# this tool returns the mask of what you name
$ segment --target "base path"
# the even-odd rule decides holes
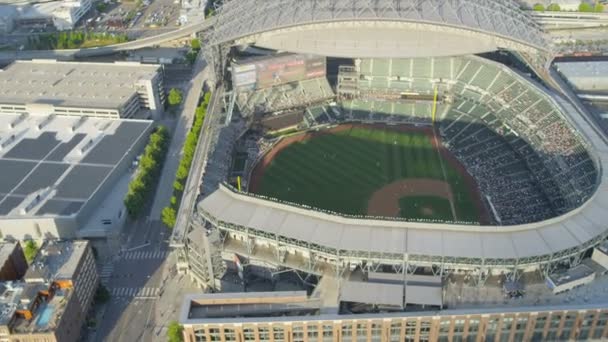
[[[394,182],[387,185],[375,192],[371,197],[368,203],[368,209],[367,214],[371,216],[396,217],[402,216],[400,210],[399,200],[405,197],[414,196],[430,196],[442,198],[452,202],[453,196],[450,185],[444,181],[430,179],[420,178],[418,179],[407,179]]]

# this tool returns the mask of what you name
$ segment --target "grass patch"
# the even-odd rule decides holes
[[[388,184],[404,179],[423,178],[447,181],[451,186],[454,194],[456,211],[459,220],[475,222],[479,221],[479,215],[473,201],[471,193],[462,174],[445,160],[440,160],[441,156],[433,145],[429,136],[423,132],[402,132],[386,127],[380,128],[354,127],[348,130],[318,136],[292,144],[276,156],[264,173],[257,193],[283,200],[352,215],[363,215],[367,213],[368,202],[373,193]],[[442,218],[452,219],[451,211],[435,214]],[[430,217],[423,215],[411,215],[409,210],[405,217],[414,219]],[[437,211],[444,210],[445,206],[437,202]],[[445,178],[442,170],[442,162],[445,169]],[[405,203],[407,209],[412,203]]]

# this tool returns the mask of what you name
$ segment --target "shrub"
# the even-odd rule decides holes
[[[592,12],[594,11],[594,7],[590,4],[586,2],[581,2],[581,3],[579,6],[579,11],[582,12]]]
[[[183,327],[176,321],[171,321],[168,326],[167,332],[167,336],[168,342],[183,342]]]
[[[534,5],[533,8],[534,11],[545,11],[545,6],[542,4],[538,3]]]
[[[31,263],[34,259],[38,251],[39,247],[37,243],[33,240],[27,240],[29,241],[25,242],[24,253],[26,259],[28,263]]]
[[[171,206],[164,207],[161,213],[161,220],[168,228],[172,228],[175,226],[177,213],[175,208]]]
[[[168,101],[169,105],[174,106],[178,105],[182,102],[183,98],[182,93],[179,89],[173,88],[169,90]]]
[[[196,51],[199,51],[201,48],[201,43],[199,39],[196,38],[191,40],[191,48]]]

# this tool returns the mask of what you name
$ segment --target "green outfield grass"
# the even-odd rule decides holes
[[[428,178],[438,180],[445,180],[451,185],[455,200],[454,204],[457,216],[460,221],[478,222],[479,214],[473,202],[471,192],[459,171],[443,160],[446,177],[442,171],[441,156],[433,146],[430,137],[423,132],[399,132],[390,128],[355,127],[348,130],[318,136],[291,144],[278,154],[265,171],[257,193],[291,202],[304,204],[347,214],[365,215],[367,211],[368,201],[373,193],[386,185],[399,180],[417,178]],[[446,199],[420,196],[402,198],[399,202],[403,218],[432,218],[452,220],[453,216],[449,203]],[[419,206],[432,207],[423,212]]]

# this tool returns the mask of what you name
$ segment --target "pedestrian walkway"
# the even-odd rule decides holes
[[[145,287],[141,288],[133,287],[120,287],[116,288],[111,288],[111,296],[114,297],[154,297],[158,296],[159,292],[159,288],[155,287]]]
[[[121,259],[130,260],[154,259],[165,259],[169,253],[169,251],[131,251],[133,252],[128,252],[123,255]]]
[[[108,286],[109,281],[114,269],[114,264],[111,262],[102,266],[100,273],[100,281],[104,286]]]

